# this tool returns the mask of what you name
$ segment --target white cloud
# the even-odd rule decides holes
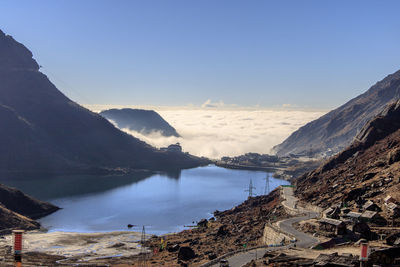
[[[201,106],[203,108],[223,108],[225,105],[223,101],[215,102],[213,102],[209,99],[205,101]]]
[[[181,138],[171,137],[166,138],[159,133],[155,132],[149,135],[145,135],[125,129],[123,130],[156,147],[161,147],[166,146],[172,143],[180,142],[184,150],[192,154],[212,158],[219,158],[223,156],[233,156],[243,154],[249,152],[270,153],[273,146],[280,143],[294,131],[306,123],[319,117],[326,113],[320,111],[270,110],[208,109],[197,108],[187,109],[167,108],[157,109],[156,107],[156,111],[177,130],[182,137]]]

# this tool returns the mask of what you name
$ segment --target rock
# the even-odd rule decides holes
[[[125,246],[125,244],[123,243],[117,243],[111,246],[108,247],[110,248],[119,248]]]
[[[375,173],[367,173],[363,176],[362,180],[363,182],[369,180],[375,176],[377,174]]]
[[[171,246],[168,246],[167,248],[168,252],[175,252],[179,250],[180,248],[179,244],[175,244]]]
[[[388,164],[390,165],[394,163],[399,161],[400,159],[400,149],[396,149],[398,150],[392,151],[388,154]]]
[[[211,260],[218,258],[216,257],[218,256],[214,253],[212,253],[208,255],[208,259]]]
[[[221,225],[223,226],[220,226],[216,234],[218,236],[225,236],[229,234],[229,230],[228,232],[226,225]]]
[[[207,228],[208,224],[208,223],[207,219],[204,219],[200,220],[197,224],[197,226]]]
[[[197,239],[194,240],[190,242],[190,246],[198,245],[199,244],[199,240]]]
[[[196,257],[196,255],[194,251],[189,247],[180,247],[179,250],[178,255],[178,259],[184,261],[190,260]]]

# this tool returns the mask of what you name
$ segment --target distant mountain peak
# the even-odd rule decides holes
[[[120,129],[128,128],[130,130],[139,132],[143,134],[150,134],[154,132],[158,132],[162,135],[167,137],[172,136],[178,137],[180,136],[175,129],[156,112],[152,110],[134,109],[128,108],[121,109],[112,109],[101,111],[100,114],[104,117],[115,122]]]

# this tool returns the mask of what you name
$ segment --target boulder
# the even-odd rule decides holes
[[[168,252],[175,252],[179,250],[180,248],[179,244],[175,244],[171,246],[168,246],[167,248]]]
[[[201,220],[197,223],[198,228],[199,227],[202,227],[207,228],[208,224],[208,223],[207,219],[203,219]]]
[[[223,226],[220,226],[218,230],[216,235],[219,236],[225,236],[229,234],[229,230],[228,232],[226,225],[221,225]]]
[[[178,255],[178,259],[184,261],[190,260],[196,257],[196,255],[194,251],[189,247],[180,247],[179,250]]]

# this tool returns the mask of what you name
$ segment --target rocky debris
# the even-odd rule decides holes
[[[179,245],[180,248],[185,247],[190,247],[196,255],[196,257],[188,261],[180,260],[191,266],[196,266],[227,253],[232,251],[254,246],[260,241],[263,235],[265,223],[269,220],[273,221],[281,219],[287,216],[282,206],[280,204],[280,197],[279,190],[275,190],[269,195],[250,198],[238,206],[226,211],[217,211],[214,213],[215,219],[208,220],[207,227],[198,227],[175,234],[169,234],[162,237],[167,243],[166,250],[160,250],[160,237],[153,237],[145,244],[153,250],[159,250],[159,252],[151,257],[152,262],[151,266],[155,266],[168,265],[175,266],[178,256],[178,250],[169,248]]]
[[[351,143],[358,132],[364,125],[383,110],[386,105],[400,98],[400,70],[378,82],[367,91],[338,108],[330,112],[316,120],[312,121],[290,135],[285,141],[274,148],[279,156],[291,154],[311,154],[319,156],[330,156],[341,151]],[[373,131],[364,131],[365,136],[375,138],[379,136],[379,132]]]
[[[352,145],[342,152],[328,160],[326,163],[313,171],[300,177],[296,182],[296,194],[303,200],[322,207],[327,208],[333,204],[344,205],[355,211],[365,212],[363,206],[369,199],[374,204],[371,208],[379,212],[386,221],[390,221],[396,223],[397,218],[392,217],[397,213],[387,211],[387,209],[384,204],[384,199],[389,193],[399,199],[400,197],[400,187],[398,175],[400,168],[400,163],[397,159],[397,154],[400,149],[400,100],[387,106],[384,111],[364,127]],[[378,223],[383,223],[380,219]]]

